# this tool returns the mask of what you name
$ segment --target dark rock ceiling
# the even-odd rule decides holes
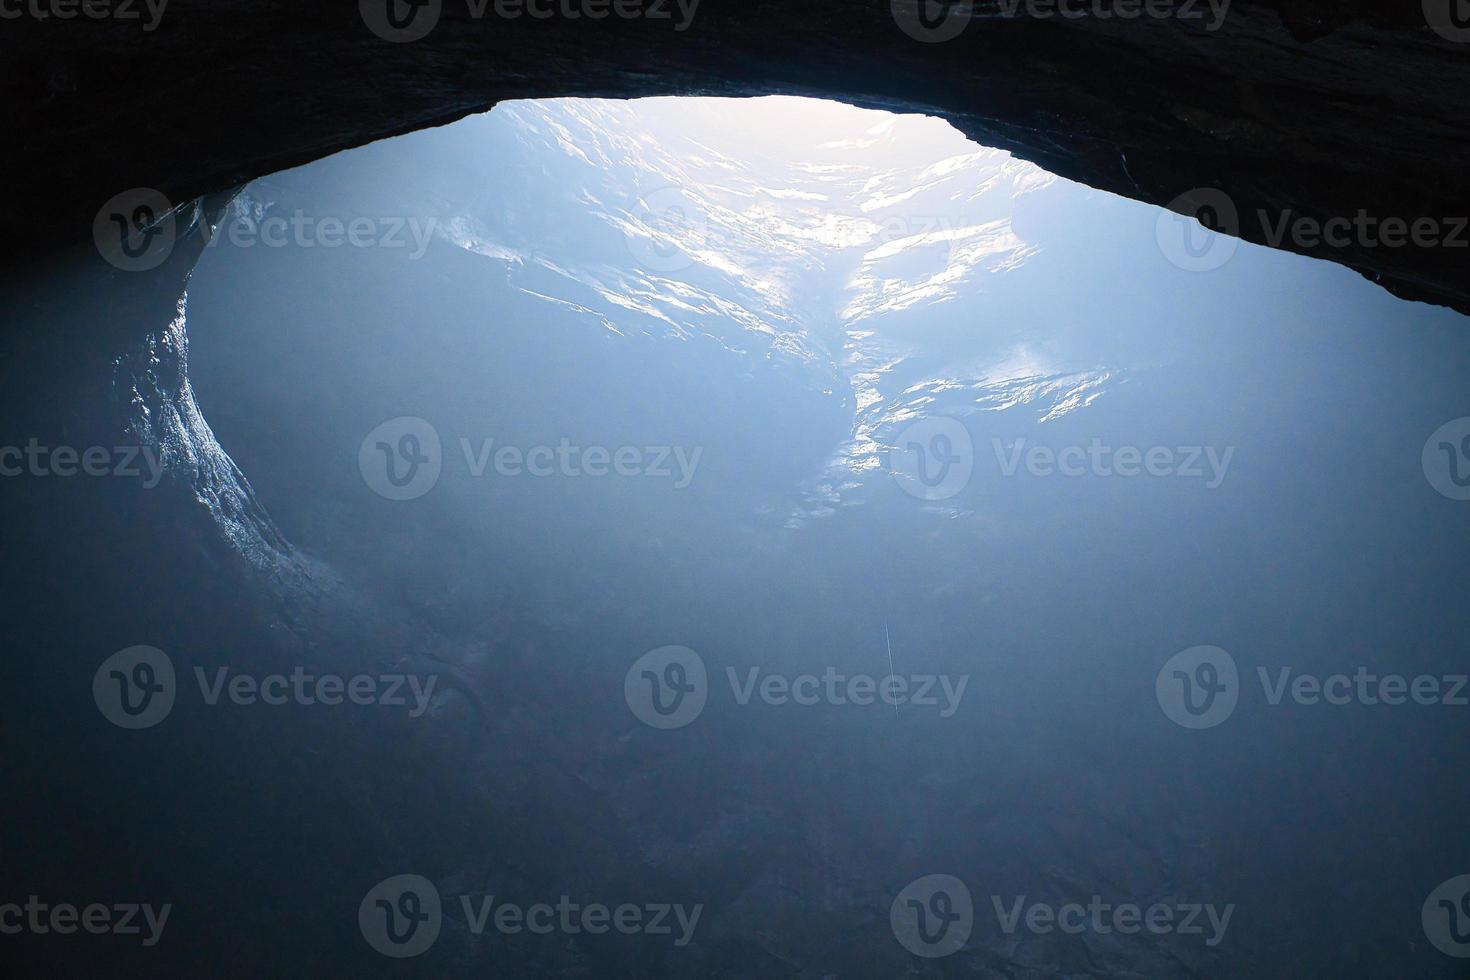
[[[1169,16],[1098,17],[1127,7],[1112,0],[1071,0],[1087,17],[1041,16],[1055,0],[1002,0],[929,9],[959,36],[929,44],[901,28],[924,0],[699,0],[688,19],[676,0],[616,0],[653,17],[581,19],[473,15],[469,0],[443,0],[440,20],[426,38],[390,44],[367,27],[390,0],[309,4],[279,0],[171,0],[151,30],[152,13],[138,0],[135,20],[10,18],[0,23],[0,70],[12,230],[3,248],[11,263],[87,239],[97,207],[120,190],[146,185],[178,202],[373,139],[446,122],[512,97],[803,94],[943,116],[981,143],[1002,147],[1066,177],[1161,205],[1200,187],[1224,190],[1236,214],[1218,219],[1248,240],[1269,244],[1279,218],[1399,220],[1433,219],[1443,239],[1470,210],[1470,30],[1455,27],[1449,0],[1389,5],[1309,0],[1215,0],[1149,0]],[[1287,241],[1283,247],[1345,263],[1401,295],[1470,310],[1466,244],[1385,244],[1379,235],[1354,232],[1331,242]],[[575,0],[580,10],[613,0]]]

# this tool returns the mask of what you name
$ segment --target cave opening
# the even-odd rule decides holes
[[[1068,181],[926,117],[780,98],[514,101],[447,126],[382,141],[253,181],[228,200],[178,293],[149,294],[132,348],[106,362],[108,407],[153,454],[146,486],[111,482],[84,512],[124,514],[94,639],[179,680],[166,740],[129,742],[98,757],[116,780],[84,791],[136,817],[199,808],[239,834],[241,853],[218,854],[167,824],[141,823],[187,862],[125,871],[199,915],[229,875],[253,901],[291,881],[297,906],[323,910],[323,931],[282,929],[274,907],[254,912],[281,946],[269,955],[324,974],[402,953],[372,925],[381,910],[444,908],[420,962],[515,975],[739,976],[757,962],[840,976],[901,975],[924,946],[904,916],[942,891],[977,882],[974,944],[947,953],[1146,975],[1266,975],[1282,948],[1305,949],[1299,910],[1320,899],[1323,869],[1350,851],[1365,878],[1410,894],[1415,874],[1370,834],[1332,835],[1407,779],[1452,779],[1453,761],[1413,747],[1451,742],[1454,719],[1356,728],[1356,716],[1280,712],[1248,683],[1290,668],[1330,677],[1342,651],[1412,650],[1422,675],[1458,669],[1443,610],[1461,594],[1458,459],[1467,337],[1460,314],[1396,298],[1348,268],[1238,241],[1173,212]],[[1174,932],[1138,944],[1006,931],[1039,897],[1220,907],[1213,944]],[[676,941],[652,934],[482,934],[493,898],[531,908],[644,900],[689,912]],[[1332,926],[1386,945],[1402,938],[1377,906],[1346,909]],[[1402,567],[1406,538],[1431,575],[1414,595],[1383,590],[1381,569]],[[1319,791],[1323,770],[1347,745],[1390,761]],[[101,832],[78,843],[79,863],[132,862]],[[301,674],[346,680],[325,699],[318,681],[278,706],[265,699]],[[1424,809],[1420,838],[1452,827],[1458,811]],[[1244,773],[1272,787],[1270,806],[1239,789]],[[1284,883],[1278,849],[1303,865]],[[166,572],[135,576],[138,553]],[[230,824],[238,811],[274,831]]]

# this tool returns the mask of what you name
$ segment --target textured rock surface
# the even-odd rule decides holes
[[[120,189],[149,185],[179,201],[386,135],[444,122],[508,98],[597,95],[800,93],[945,116],[982,143],[1005,148],[1065,176],[1136,198],[1164,204],[1195,188],[1223,188],[1238,209],[1241,237],[1263,243],[1286,208],[1295,216],[1450,219],[1470,213],[1470,174],[1463,165],[1470,134],[1462,109],[1470,100],[1470,48],[1432,31],[1418,3],[1388,11],[1367,3],[1236,0],[1220,22],[1200,3],[1183,16],[1132,19],[1036,17],[998,3],[978,3],[954,40],[924,44],[899,28],[912,0],[823,0],[796,5],[765,0],[702,0],[688,24],[672,2],[664,19],[473,18],[466,2],[445,1],[437,28],[414,43],[387,43],[368,29],[358,4],[173,0],[153,31],[140,21],[7,21],[0,71],[0,122],[15,139],[8,155],[12,228],[4,251],[25,254],[84,238],[97,207]],[[1337,246],[1299,242],[1285,246],[1347,263],[1401,295],[1470,308],[1465,248],[1388,246],[1355,234]]]

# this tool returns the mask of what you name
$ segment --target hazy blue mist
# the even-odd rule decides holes
[[[335,572],[371,613],[411,624],[415,656],[454,664],[478,686],[490,724],[462,748],[467,775],[515,819],[419,828],[426,838],[480,838],[487,854],[422,869],[446,896],[484,888],[525,903],[574,892],[704,904],[693,944],[574,952],[521,939],[498,962],[547,975],[860,976],[1449,976],[1455,963],[1426,942],[1420,907],[1436,884],[1470,869],[1465,711],[1449,705],[1271,704],[1256,673],[1448,675],[1466,670],[1466,504],[1435,491],[1420,455],[1435,429],[1469,413],[1470,330],[1461,315],[1399,300],[1343,267],[1213,237],[1151,207],[1088,189],[966,140],[944,123],[817,103],[667,100],[522,102],[251,183],[189,286],[190,370],[202,412],[289,541]],[[1234,905],[1224,936],[1004,931],[992,905],[1035,900]],[[757,673],[967,678],[953,711],[918,704],[742,703],[729,679]],[[916,958],[894,937],[889,907],[909,882],[938,873],[963,880],[975,902],[969,945],[945,958]],[[1171,721],[1156,683],[1173,656],[1201,644],[1222,648],[1238,667],[1238,706],[1220,723],[1196,731]],[[668,644],[690,648],[708,671],[703,712],[669,731],[644,723],[624,687],[635,660]],[[637,450],[637,475],[588,475],[586,448]],[[323,245],[321,218],[366,218],[363,247]],[[260,238],[267,219],[302,213],[308,229],[277,248]],[[564,445],[579,458],[534,476],[523,453]],[[393,488],[378,464],[406,473],[408,448],[438,477]],[[1024,462],[1033,448],[1072,453],[1076,476]],[[479,949],[456,919],[437,942],[452,957]],[[1203,272],[1183,264],[1234,247],[1227,262]],[[484,869],[512,856],[531,866],[521,877]],[[520,471],[500,472],[495,450],[521,451]],[[1117,473],[1117,450],[1137,450],[1136,476]]]

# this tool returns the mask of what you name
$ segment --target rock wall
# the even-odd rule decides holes
[[[797,5],[766,0],[623,0],[603,19],[581,16],[604,8],[593,2],[424,0],[416,5],[370,0],[355,4],[174,0],[153,11],[140,5],[130,19],[8,20],[0,63],[0,124],[19,139],[8,153],[12,233],[2,247],[14,259],[85,239],[98,208],[118,191],[145,185],[180,201],[381,137],[446,122],[508,98],[791,93],[944,116],[969,135],[1092,186],[1186,211],[1247,239],[1347,263],[1399,295],[1470,309],[1466,268],[1470,175],[1463,163],[1470,133],[1462,114],[1470,95],[1470,30],[1455,23],[1448,0],[1396,6],[1299,0],[1155,0],[1147,6],[1120,0],[1012,0],[954,4],[923,0],[819,0]]]

